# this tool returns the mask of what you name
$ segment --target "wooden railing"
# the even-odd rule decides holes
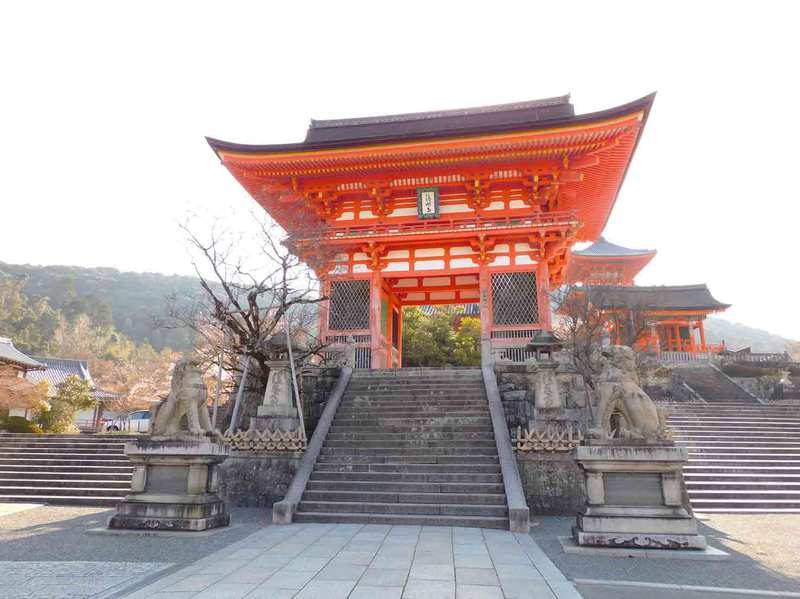
[[[293,241],[317,241],[321,238],[330,240],[358,238],[396,236],[405,235],[417,235],[429,233],[472,233],[487,230],[525,228],[523,229],[557,226],[575,226],[579,224],[575,211],[559,211],[555,212],[544,212],[522,217],[503,216],[493,217],[473,217],[465,219],[442,219],[420,220],[397,223],[383,223],[364,225],[353,225],[337,227],[330,227],[305,235],[296,237]]]

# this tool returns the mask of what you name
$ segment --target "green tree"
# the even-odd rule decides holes
[[[403,320],[403,366],[411,367],[416,366],[442,367],[451,366],[474,366],[480,364],[480,322],[478,318],[455,316],[444,311],[436,311],[428,316],[418,307],[404,309]]]
[[[56,396],[50,400],[48,408],[44,408],[39,411],[37,419],[46,432],[55,433],[64,433],[77,432],[77,428],[74,423],[74,417],[77,411],[94,406],[95,402],[91,394],[91,386],[89,382],[74,375],[69,375],[59,387]]]

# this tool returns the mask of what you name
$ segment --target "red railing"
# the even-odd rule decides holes
[[[479,217],[465,219],[441,219],[421,220],[399,223],[379,223],[367,225],[354,225],[338,227],[329,227],[320,231],[306,235],[297,235],[295,241],[307,241],[323,239],[333,240],[374,237],[385,237],[441,233],[471,233],[490,230],[523,229],[557,226],[575,226],[579,224],[575,211],[560,211],[558,212],[544,212],[522,217],[518,216]]]

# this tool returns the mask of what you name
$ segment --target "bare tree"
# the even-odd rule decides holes
[[[565,342],[577,370],[590,390],[594,391],[593,377],[597,374],[593,358],[594,350],[601,346],[606,338],[610,338],[614,343],[631,347],[636,352],[637,366],[640,370],[645,368],[644,359],[646,348],[642,346],[641,342],[651,328],[645,304],[637,301],[632,297],[618,296],[601,286],[586,286],[566,285],[554,292],[553,301],[557,311],[556,332]]]
[[[215,368],[222,351],[224,369],[233,374],[232,380],[241,385],[242,371],[249,371],[244,391],[259,398],[265,389],[269,373],[268,363],[273,356],[274,348],[269,345],[275,334],[285,332],[287,316],[292,315],[292,338],[301,337],[303,341],[295,350],[295,359],[301,360],[320,352],[325,344],[315,336],[311,327],[317,304],[325,299],[320,296],[318,283],[313,274],[289,248],[282,230],[265,219],[253,216],[256,227],[255,235],[246,239],[256,244],[253,252],[245,256],[243,236],[213,227],[206,236],[199,235],[187,224],[182,225],[192,256],[192,264],[200,281],[201,295],[194,298],[170,298],[168,313],[170,318],[166,326],[188,326],[197,334],[197,350],[203,355],[208,366]]]

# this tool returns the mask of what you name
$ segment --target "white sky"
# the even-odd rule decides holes
[[[125,270],[191,274],[178,224],[189,212],[245,218],[254,203],[215,158],[202,136],[249,143],[301,141],[310,118],[332,118],[451,108],[534,99],[570,92],[578,113],[610,108],[657,90],[655,105],[605,235],[620,245],[658,249],[659,254],[639,278],[641,285],[707,282],[717,299],[735,304],[725,317],[800,339],[798,252],[800,225],[797,184],[800,111],[798,12],[792,2],[663,2],[658,9],[648,2],[427,2],[64,2],[8,2],[0,12],[0,260],[16,263],[110,266]]]

